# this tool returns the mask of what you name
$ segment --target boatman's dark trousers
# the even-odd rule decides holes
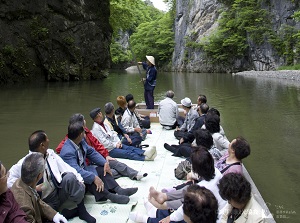
[[[151,91],[145,90],[144,92],[144,96],[147,107],[147,109],[154,109],[154,99],[153,90]]]

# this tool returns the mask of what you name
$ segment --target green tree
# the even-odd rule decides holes
[[[110,13],[111,11],[110,19],[110,23],[113,29],[113,37],[110,49],[112,61],[114,64],[118,64],[128,62],[132,59],[131,51],[123,47],[118,43],[119,39],[123,37],[122,35],[126,33],[131,34],[135,32],[137,28],[141,23],[154,21],[162,16],[163,14],[162,12],[152,6],[148,5],[141,0],[110,0]]]
[[[133,33],[130,39],[133,51],[134,51],[138,60],[145,60],[145,55],[151,55],[155,57],[158,64],[162,65],[168,63],[171,59],[174,48],[174,33],[172,29],[173,22],[173,18],[169,12],[158,19],[154,21],[140,24],[137,29],[137,32]]]
[[[249,39],[258,44],[260,44],[264,41],[266,34],[270,31],[267,11],[261,8],[261,2],[256,0],[219,0],[227,6],[224,8],[219,21],[219,27],[211,36],[204,38],[200,45],[206,53],[208,58],[210,59],[213,64],[231,65],[236,59],[241,58],[247,54],[248,44]]]

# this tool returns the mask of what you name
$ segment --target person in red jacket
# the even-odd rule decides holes
[[[99,153],[107,160],[107,166],[109,162],[109,167],[106,167],[107,170],[110,167],[112,175],[116,179],[123,176],[128,177],[133,180],[140,180],[148,175],[147,173],[143,173],[139,172],[128,166],[124,163],[120,162],[114,158],[110,157],[107,149],[101,144],[97,138],[93,136],[92,132],[86,127],[86,122],[83,115],[79,113],[75,113],[77,114],[72,115],[69,121],[69,124],[79,121],[83,123],[84,128],[85,132],[85,139],[88,145],[92,147]],[[63,146],[65,141],[69,138],[67,134],[66,136],[60,143],[57,147],[55,151],[59,154]]]

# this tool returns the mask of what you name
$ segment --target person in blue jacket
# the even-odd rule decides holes
[[[153,94],[156,83],[157,71],[155,65],[155,58],[152,56],[146,56],[147,60],[147,62],[139,62],[137,63],[142,64],[143,67],[146,72],[146,78],[143,78],[144,88],[144,96],[147,107],[147,109],[154,109],[154,96]]]

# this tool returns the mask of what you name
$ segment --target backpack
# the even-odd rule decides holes
[[[183,160],[185,161],[181,161],[178,165],[177,168],[174,169],[175,177],[180,180],[185,180],[187,176],[188,173],[191,172],[192,167],[191,163],[187,160]]]

